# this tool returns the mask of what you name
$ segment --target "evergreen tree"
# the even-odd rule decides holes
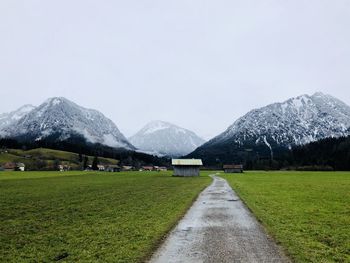
[[[95,156],[92,163],[92,170],[98,170],[98,167],[99,161],[97,156]]]
[[[60,161],[57,159],[54,160],[53,168],[55,171],[59,170]]]
[[[88,166],[88,156],[85,155],[83,161],[83,170],[86,170]]]

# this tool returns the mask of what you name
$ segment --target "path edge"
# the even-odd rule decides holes
[[[210,184],[204,187],[201,190],[193,199],[188,207],[180,216],[170,227],[168,231],[152,245],[150,252],[145,255],[146,256],[141,257],[140,262],[144,262],[145,263],[149,262],[156,253],[158,250],[164,243],[170,235],[176,228],[181,220],[184,218],[187,213],[192,207],[204,190],[211,186],[214,182],[214,180],[213,176],[215,176],[218,174],[212,174],[208,175],[212,180]]]
[[[290,263],[295,262],[295,261],[292,256],[287,250],[284,246],[282,246],[280,241],[278,241],[275,235],[269,230],[264,222],[256,216],[256,215],[250,207],[237,191],[235,189],[226,179],[221,177],[219,172],[219,174],[214,175],[225,180],[236,194],[239,198],[239,200],[243,203],[245,207],[258,223],[263,232],[265,233],[267,237],[273,241],[280,251],[281,256],[285,258],[286,262]]]

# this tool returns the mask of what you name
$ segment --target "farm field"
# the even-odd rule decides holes
[[[282,246],[295,262],[350,262],[350,172],[247,172],[243,174],[220,174],[223,178],[227,179],[237,193],[263,224],[267,230]]]
[[[176,223],[188,209],[196,197],[212,180],[207,176],[210,172],[202,172],[202,176],[195,178],[181,178],[171,177],[171,172],[126,172],[118,173],[84,172],[0,172],[0,257],[3,262],[50,262],[54,261],[67,262],[87,261],[92,262],[98,261],[105,262],[139,262],[148,257],[164,236]]]

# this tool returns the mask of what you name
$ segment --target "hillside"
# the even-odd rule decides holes
[[[24,150],[14,149],[0,150],[0,165],[9,162],[21,162],[25,164],[28,170],[54,170],[54,164],[58,162],[61,164],[69,165],[74,170],[78,169],[82,169],[82,162],[79,161],[79,154],[73,153],[71,152],[55,150],[43,148],[37,148],[39,149]],[[117,164],[120,162],[115,159],[99,157],[99,162],[106,165],[111,164]],[[92,163],[94,156],[88,156],[88,164]]]
[[[350,170],[350,136],[346,137],[334,138],[328,138],[324,139],[304,145],[293,148],[290,159],[292,160],[293,165],[306,169],[314,170],[320,167],[328,167],[335,170]]]
[[[71,138],[67,140],[62,142],[52,142],[44,140],[37,141],[24,143],[18,141],[13,139],[0,139],[0,149],[4,148],[11,149],[24,149],[31,150],[41,148],[52,149],[65,152],[69,152],[77,154],[81,154],[89,156],[96,156],[118,160],[119,160],[121,165],[130,165],[139,168],[144,165],[148,165],[169,166],[169,159],[165,158],[161,158],[143,153],[134,151],[130,151],[119,149],[114,148],[99,144],[94,144],[88,143],[82,138]]]
[[[279,103],[274,103],[261,108],[252,110],[237,120],[222,133],[200,147],[188,156],[191,157],[203,158],[207,165],[219,165],[226,162],[255,162],[265,160],[269,162],[283,159],[285,154],[293,147],[306,144],[311,142],[330,137],[340,137],[350,135],[350,107],[346,104],[338,99],[331,96],[320,93],[316,93],[310,96],[304,95]]]

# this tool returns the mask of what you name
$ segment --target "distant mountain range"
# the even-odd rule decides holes
[[[223,163],[242,162],[261,160],[278,160],[293,147],[326,138],[335,138],[350,135],[350,107],[335,97],[321,93],[316,93],[311,96],[305,95],[290,99],[284,102],[271,104],[262,108],[252,110],[237,120],[221,134],[206,142],[191,131],[163,121],[155,121],[148,124],[128,140],[119,130],[115,124],[98,111],[82,107],[62,97],[50,98],[37,107],[26,105],[15,111],[8,113],[0,114],[0,138],[14,139],[19,142],[36,144],[47,147],[53,145],[59,149],[62,143],[68,142],[65,147],[75,151],[83,144],[85,148],[91,145],[99,145],[101,151],[111,153],[114,157],[116,153],[114,149],[118,149],[137,153],[139,152],[159,156],[176,157],[186,155],[191,158],[202,158],[206,165],[218,165]]]
[[[175,157],[182,156],[188,154],[204,143],[205,141],[198,136],[193,132],[170,123],[162,121],[154,121],[149,123],[133,136],[129,140],[135,147],[143,152],[160,156],[164,156]]]
[[[195,150],[189,157],[199,157],[205,159],[206,163],[215,164],[227,162],[242,162],[247,159],[271,159],[278,158],[287,150],[294,146],[300,145],[330,137],[338,137],[350,135],[350,108],[348,105],[336,98],[322,93],[315,93],[313,96],[305,95],[290,99],[281,103],[275,103],[262,108],[253,110],[237,120],[221,134],[206,143]]]
[[[43,142],[54,143],[65,142],[69,141],[70,144],[81,144],[83,140],[90,145],[98,144],[117,149],[122,149],[130,151],[137,151],[158,156],[181,156],[189,153],[205,142],[192,132],[169,123],[158,121],[150,123],[139,132],[130,138],[131,142],[121,133],[115,124],[101,113],[95,110],[84,108],[65,98],[61,97],[49,98],[43,103],[37,107],[30,105],[26,105],[13,112],[0,114],[0,138],[9,138],[14,139],[20,142],[37,142],[41,145]]]

